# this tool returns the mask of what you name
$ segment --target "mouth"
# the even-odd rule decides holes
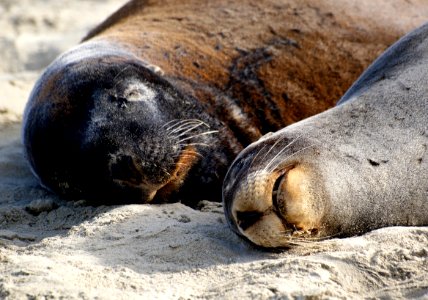
[[[162,186],[157,190],[156,196],[153,202],[156,203],[160,203],[171,202],[172,195],[180,190],[185,180],[191,169],[197,162],[200,158],[196,149],[192,146],[187,146],[182,152],[179,157],[178,161],[176,162],[176,166],[175,170],[171,174],[169,180]]]
[[[113,179],[113,181],[116,185],[126,189],[127,191],[134,190],[139,196],[137,197],[141,198],[143,203],[147,203],[152,201],[155,197],[157,193],[157,189],[151,189],[147,188],[147,186],[141,183],[137,183],[137,182],[120,179]],[[121,194],[121,196],[127,196]],[[135,202],[139,202],[138,200]],[[131,195],[133,194],[128,193]]]
[[[154,181],[144,175],[142,170],[131,156],[126,156],[118,158],[115,158],[115,163],[110,167],[113,179],[112,178],[113,183],[123,189],[124,189],[124,196],[128,195],[127,191],[135,191],[131,194],[139,194],[138,199],[134,199],[138,203],[157,203],[174,202],[173,195],[180,189],[191,169],[200,158],[197,154],[196,149],[192,146],[188,146],[182,150],[177,160],[174,164],[175,168],[171,172],[167,173],[167,177],[161,181]]]

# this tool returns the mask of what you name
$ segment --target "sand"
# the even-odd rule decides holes
[[[112,0],[106,1],[0,0],[0,147],[0,299],[246,299],[282,299],[309,298],[320,299],[403,298],[428,299],[428,227],[392,227],[374,231],[362,236],[307,244],[281,253],[266,252],[252,247],[233,234],[226,224],[220,203],[202,201],[198,211],[179,203],[166,205],[136,205],[89,207],[82,201],[66,202],[42,189],[32,175],[24,158],[20,135],[20,123],[24,106],[32,86],[42,69],[59,54],[75,44],[93,26],[121,5],[125,1]]]

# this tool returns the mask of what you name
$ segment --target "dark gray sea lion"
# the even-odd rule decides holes
[[[273,134],[267,135],[244,150],[234,162],[227,174],[223,188],[223,196],[226,215],[234,231],[256,244],[265,247],[284,247],[322,238],[360,234],[381,227],[399,225],[428,225],[428,24],[405,36],[390,48],[371,65],[341,99],[337,107],[292,125]]]
[[[25,150],[33,171],[45,187],[67,198],[84,198],[98,203],[155,202],[184,200],[191,204],[201,199],[220,199],[222,182],[228,166],[241,149],[265,134],[331,107],[370,62],[383,50],[405,32],[417,26],[428,14],[425,6],[417,1],[410,5],[405,1],[361,1],[357,3],[329,1],[318,2],[294,0],[286,1],[228,1],[224,0],[208,1],[202,5],[200,1],[142,1],[131,1],[91,32],[80,45],[62,55],[50,65],[35,85],[26,108],[23,130]],[[377,8],[386,14],[373,13]]]

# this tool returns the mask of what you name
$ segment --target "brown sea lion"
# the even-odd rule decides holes
[[[195,1],[141,1],[128,3],[91,32],[80,45],[57,58],[46,70],[34,87],[24,114],[23,139],[27,156],[34,172],[44,186],[64,197],[89,199],[99,203],[154,202],[183,200],[192,203],[202,199],[218,200],[221,196],[221,184],[228,166],[240,150],[263,135],[331,107],[362,71],[379,53],[405,32],[421,23],[428,14],[422,0],[409,4],[405,1],[325,1],[319,2],[295,0]]]
[[[224,205],[227,218],[234,231],[256,244],[265,247],[283,247],[327,237],[356,235],[377,228],[396,225],[428,225],[428,23],[401,39],[376,60],[342,98],[337,107],[294,124],[276,133],[263,137],[244,150],[233,163],[226,177],[223,188]]]

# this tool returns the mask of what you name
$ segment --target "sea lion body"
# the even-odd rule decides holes
[[[381,2],[361,1],[357,4],[349,1],[338,6],[335,0],[314,4],[310,1],[210,1],[201,5],[200,1],[141,1],[128,3],[90,33],[81,44],[62,55],[50,65],[35,85],[24,114],[23,139],[26,154],[34,172],[44,186],[66,198],[84,198],[98,203],[155,202],[184,200],[193,203],[201,199],[220,199],[222,181],[229,165],[241,149],[266,134],[331,107],[362,71],[379,53],[405,32],[421,23],[428,10],[420,0],[410,5],[405,1]],[[384,15],[373,14],[375,9],[383,9]]]
[[[397,225],[428,225],[428,88],[428,23],[398,41],[373,63],[342,98],[336,107],[297,123],[275,133],[262,138],[245,149],[233,163],[224,182],[223,200],[227,217],[233,229],[239,234],[256,244],[265,247],[284,247],[321,238],[360,234],[376,228]]]

